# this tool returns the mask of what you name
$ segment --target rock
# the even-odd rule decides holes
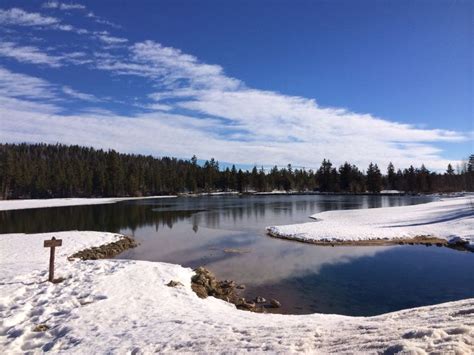
[[[255,298],[255,302],[258,303],[265,303],[266,301],[266,299],[260,296],[258,296]]]
[[[245,298],[238,298],[236,294],[236,288],[245,289],[245,285],[241,285],[237,286],[235,282],[231,280],[223,280],[221,281],[217,280],[213,273],[203,267],[199,267],[194,270],[195,274],[191,279],[191,286],[194,292],[201,298],[205,298],[212,295],[214,297],[236,305],[238,309],[256,312],[264,312],[263,307],[257,307],[256,303],[246,301]],[[264,303],[265,301],[264,297],[259,297],[258,299],[260,303]]]
[[[201,266],[199,267],[194,270],[196,274],[208,274],[211,272],[205,268]]]
[[[219,283],[219,287],[224,288],[235,288],[236,285],[234,281],[225,280],[220,282]]]
[[[214,296],[214,297],[228,301],[233,302],[236,298],[234,293],[235,289],[235,282],[230,280],[218,281],[212,272],[203,267],[199,267],[194,270],[196,274],[191,278],[193,288],[198,294],[199,297],[204,298],[208,296]]]
[[[237,285],[236,288],[242,290],[246,288],[247,287],[243,284],[239,284],[241,285]]]
[[[182,282],[172,280],[167,284],[166,285],[166,286],[171,287],[185,286],[181,283]]]
[[[191,281],[194,283],[204,286],[208,285],[209,281],[208,280],[204,275],[205,274],[197,274],[192,277]]]
[[[206,288],[201,285],[200,285],[193,283],[191,285],[192,290],[196,293],[198,297],[203,298],[207,298],[208,296],[208,294]]]
[[[465,239],[465,238],[458,236],[451,236],[451,237],[448,242],[451,245],[462,245],[470,243],[468,242],[470,241]]]
[[[69,260],[77,259],[86,260],[94,260],[113,257],[130,248],[135,248],[138,244],[132,237],[127,236],[123,236],[122,238],[115,242],[110,243],[103,245],[99,247],[94,247],[80,251],[68,257]]]
[[[279,308],[281,307],[281,303],[279,301],[275,299],[271,299],[270,302],[271,307],[274,308]]]
[[[254,311],[256,307],[256,304],[252,302],[247,302],[245,298],[239,298],[236,303],[236,305],[238,309],[245,310]]]

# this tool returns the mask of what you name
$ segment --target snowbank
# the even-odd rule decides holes
[[[0,282],[7,280],[11,280],[19,275],[30,273],[35,273],[35,275],[46,275],[49,262],[49,257],[50,249],[43,247],[43,241],[52,237],[63,240],[62,246],[57,248],[55,252],[56,263],[59,271],[63,265],[68,265],[67,257],[71,255],[77,251],[105,244],[119,240],[122,236],[118,234],[100,232],[78,231],[63,232],[36,234],[0,234],[0,263],[2,272],[0,275]]]
[[[299,224],[267,227],[267,231],[271,234],[278,237],[306,241],[337,242],[375,240],[388,240],[410,238],[418,236],[431,236],[448,240],[456,236],[460,237],[470,242],[474,241],[474,197],[469,197],[450,198],[430,203],[408,206],[323,212],[310,216],[317,221]]]
[[[247,351],[296,352],[363,352],[367,353],[409,351],[420,353],[427,351],[468,353],[474,348],[474,299],[460,301],[396,312],[370,318],[318,314],[298,316],[270,314],[256,314],[238,310],[232,305],[214,298],[200,299],[190,289],[192,270],[171,264],[122,260],[76,261],[68,262],[65,256],[92,243],[99,244],[112,241],[118,237],[110,233],[68,232],[54,235],[63,239],[63,247],[58,248],[57,275],[67,278],[61,284],[43,282],[47,277],[47,250],[42,247],[42,240],[50,238],[53,234],[21,235],[0,235],[1,268],[8,271],[0,275],[0,353],[15,353],[51,351],[69,353],[113,353],[192,352],[235,353]],[[184,286],[173,288],[165,286],[171,280],[180,281]],[[32,331],[40,323],[49,327],[46,331],[38,332]],[[17,270],[14,267],[15,263],[23,266]]]
[[[382,190],[381,189],[380,194],[402,194],[403,192],[404,191],[396,190]]]
[[[7,210],[42,208],[52,207],[73,206],[84,205],[107,204],[128,200],[145,199],[168,198],[173,198],[178,197],[173,195],[168,195],[164,196],[135,197],[111,198],[68,198],[46,199],[11,200],[0,200],[0,211]]]

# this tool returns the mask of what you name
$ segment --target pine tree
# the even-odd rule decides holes
[[[387,168],[387,188],[388,190],[392,190],[397,189],[397,174],[396,176],[394,165],[390,162]]]
[[[374,193],[378,193],[381,191],[382,187],[382,176],[377,164],[370,163],[367,172],[367,190],[370,192]]]
[[[329,160],[323,159],[323,161],[317,173],[317,178],[319,183],[319,187],[320,191],[325,192],[334,191],[335,186],[335,182],[333,181],[334,177],[334,175],[332,169],[332,164]]]
[[[454,170],[451,164],[449,163],[447,167],[446,174],[451,176],[454,175]]]

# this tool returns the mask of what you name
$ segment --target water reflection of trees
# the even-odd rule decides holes
[[[63,230],[94,230],[116,232],[127,229],[133,232],[138,228],[153,226],[157,230],[161,227],[173,228],[174,223],[190,219],[192,230],[197,233],[199,226],[218,228],[223,224],[253,223],[264,220],[267,216],[287,221],[299,216],[307,216],[323,211],[356,208],[370,208],[403,205],[424,202],[422,198],[413,199],[408,197],[366,196],[286,196],[275,198],[270,197],[179,199],[162,204],[158,207],[150,201],[145,201],[104,205],[77,206],[9,211],[0,212],[0,233],[32,233],[49,232]]]
[[[0,212],[0,233],[35,233],[50,232],[64,230],[90,230],[116,232],[126,228],[133,232],[140,227],[153,227],[157,230],[161,227],[165,226],[171,228],[175,222],[184,220],[190,217],[196,211],[164,211],[160,212],[154,211],[149,206],[136,204],[113,204],[109,205],[83,206],[7,211]]]

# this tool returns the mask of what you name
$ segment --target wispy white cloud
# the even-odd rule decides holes
[[[41,112],[46,112],[48,113],[61,111],[61,102],[64,101],[64,94],[69,98],[90,102],[100,102],[102,100],[93,95],[81,92],[68,86],[59,87],[43,79],[29,75],[13,72],[5,68],[0,66],[0,98],[5,108],[9,107],[12,110],[20,110],[23,112],[31,110],[34,108]]]
[[[218,65],[211,65],[201,62],[195,57],[191,55],[183,53],[178,49],[163,46],[153,41],[147,41],[134,44],[131,48],[134,60],[153,71],[161,81],[169,86],[180,85],[182,80],[191,87],[202,89],[203,88],[212,88],[222,90],[234,90],[243,85],[241,81],[230,77],[226,76],[222,67]]]
[[[173,107],[169,105],[162,104],[156,103],[152,103],[154,104],[148,104],[143,107],[151,110],[160,111],[169,111],[173,109]]]
[[[0,66],[0,95],[3,96],[18,97],[34,99],[54,99],[53,86],[47,81],[40,78],[18,73],[15,73]]]
[[[10,41],[7,41],[0,44],[0,56],[11,58],[23,63],[42,64],[55,68],[58,68],[66,64],[82,65],[91,63],[94,61],[83,51],[66,52],[55,54],[51,54],[40,48],[35,46],[23,46]]]
[[[78,10],[87,11],[85,16],[94,20],[96,23],[109,26],[115,28],[122,28],[118,25],[95,14],[91,11],[87,10],[87,6],[77,3],[67,3],[56,1],[50,1],[43,3],[42,8],[59,10],[66,11]]]
[[[96,23],[109,26],[113,28],[121,28],[121,26],[114,23],[110,21],[96,15],[93,12],[89,11],[86,16],[93,19]]]
[[[46,65],[52,67],[61,67],[61,57],[47,54],[36,47],[30,46],[21,46],[16,44],[12,42],[0,42],[0,56],[8,57],[16,60],[22,62],[37,64],[41,64]]]
[[[54,103],[41,101],[34,101],[10,97],[0,96],[0,136],[2,136],[1,142],[11,142],[18,141],[14,138],[18,133],[16,123],[11,121],[20,116],[25,114],[25,118],[35,115],[50,115],[61,111],[60,107]],[[41,142],[37,135],[35,142]],[[26,140],[29,142],[33,142],[35,140]],[[61,141],[60,137],[57,141]]]
[[[35,27],[45,29],[59,30],[61,31],[72,32],[83,35],[91,33],[87,30],[82,28],[78,28],[69,24],[61,23],[61,19],[32,12],[28,12],[18,8],[11,8],[13,9],[6,10],[0,9],[0,25],[9,26],[20,26]]]
[[[76,3],[63,3],[56,1],[48,1],[42,5],[43,8],[52,9],[57,9],[66,11],[71,10],[85,10],[86,8],[84,5]]]
[[[35,112],[38,114],[49,114],[59,112],[60,109],[55,102],[57,98],[55,87],[47,81],[40,78],[13,72],[0,66],[0,107],[2,108],[4,115],[0,116],[0,130],[2,130],[2,126],[12,119],[10,112]]]
[[[128,40],[128,39],[117,37],[112,36],[104,34],[105,35],[98,35],[97,37],[102,41],[105,43],[112,45],[123,44],[129,41]]]
[[[315,100],[248,88],[238,79],[227,77],[220,66],[202,63],[195,57],[151,41],[130,45],[130,56],[119,58],[105,56],[97,60],[97,67],[117,74],[142,76],[152,80],[161,89],[148,96],[158,105],[186,110],[194,118],[188,117],[188,122],[198,120],[208,116],[221,119],[211,128],[207,127],[205,133],[222,142],[213,144],[221,152],[228,151],[221,159],[243,163],[280,164],[287,162],[296,162],[300,165],[311,167],[324,158],[331,158],[337,163],[351,161],[364,167],[372,160],[382,165],[392,161],[402,166],[416,162],[423,162],[429,166],[441,169],[447,162],[441,158],[441,150],[432,144],[439,142],[457,142],[466,140],[466,135],[459,132],[436,129],[421,129],[414,126],[391,121],[368,114],[362,114],[336,108],[320,107]],[[228,150],[223,146],[235,144],[240,145],[238,151]]]
[[[183,90],[201,90],[205,89],[228,90],[235,90],[245,85],[239,80],[226,76],[222,68],[218,65],[211,65],[201,62],[194,56],[183,53],[178,49],[162,46],[161,44],[151,41],[146,41],[133,44],[129,47],[130,51],[130,55],[126,58],[107,55],[99,57],[96,64],[97,69],[110,71],[116,74],[125,75],[133,75],[140,76],[152,79],[164,87],[174,90],[180,88],[178,93],[182,94]],[[168,93],[169,96],[178,95],[177,90],[172,93]]]
[[[76,52],[62,53],[61,56],[62,60],[65,62],[77,65],[82,65],[91,63],[94,61],[88,55],[88,54],[82,51],[74,51]]]
[[[68,86],[62,86],[62,91],[66,94],[74,98],[79,99],[85,101],[95,102],[99,102],[101,100],[99,99],[93,95],[85,93],[75,90]]]
[[[56,18],[42,15],[38,13],[30,13],[18,8],[11,8],[13,9],[6,10],[0,9],[0,24],[5,25],[35,26],[47,26],[59,23],[61,21]]]
[[[90,34],[90,31],[87,30],[82,28],[78,28],[68,24],[56,24],[52,26],[49,28],[62,31],[71,32],[78,33],[76,34],[83,35]]]

